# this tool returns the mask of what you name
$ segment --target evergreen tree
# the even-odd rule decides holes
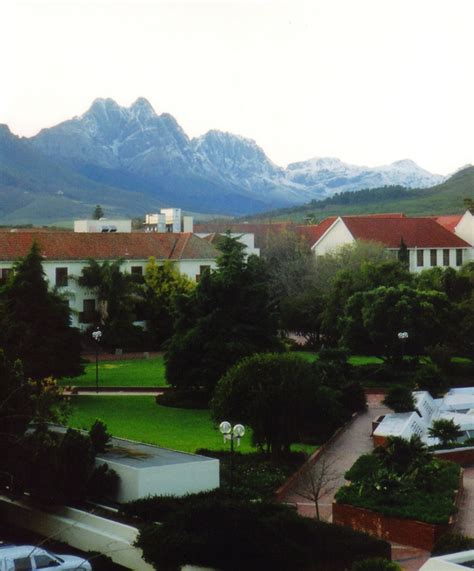
[[[1,291],[0,296],[0,344],[4,349],[6,357],[12,362],[18,358],[22,361],[25,375],[34,379],[41,379],[49,376],[58,377],[79,375],[82,370],[80,363],[80,338],[78,330],[70,326],[70,310],[66,301],[55,292],[49,291],[42,265],[42,259],[38,244],[34,243],[28,255],[16,265],[13,277]]]
[[[401,264],[406,268],[408,269],[409,265],[409,252],[407,247],[403,239],[404,238],[401,238],[400,243],[400,247],[398,251],[398,259]]]
[[[101,206],[102,205],[97,204],[93,212],[93,218],[94,220],[98,220],[104,217],[104,212]]]
[[[258,258],[251,255],[246,261],[243,245],[228,234],[220,243],[221,255],[217,260],[218,270],[204,274],[194,292],[179,299],[177,305],[176,332],[170,340],[165,358],[167,381],[177,388],[195,388],[204,387],[211,392],[219,379],[231,366],[242,358],[257,352],[279,349],[277,334],[277,321],[270,302],[264,263]]]

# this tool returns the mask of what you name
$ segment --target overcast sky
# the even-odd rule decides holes
[[[7,123],[15,134],[29,136],[38,130],[83,113],[96,97],[111,97],[122,105],[130,105],[139,95],[147,98],[158,112],[172,113],[190,137],[212,129],[222,129],[254,139],[279,166],[317,156],[336,156],[347,162],[372,166],[410,157],[429,171],[446,174],[474,160],[474,0],[318,0],[164,1],[70,0],[42,1],[3,0],[0,4],[0,51],[1,55],[0,122]]]

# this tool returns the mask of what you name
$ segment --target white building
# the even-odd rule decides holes
[[[375,215],[331,217],[314,226],[299,227],[299,231],[310,240],[312,250],[316,258],[335,251],[342,246],[360,241],[369,241],[381,243],[396,256],[403,241],[408,250],[410,271],[418,272],[431,267],[449,267],[458,268],[464,263],[474,260],[474,216],[468,211],[462,216],[418,217],[408,217],[403,214],[379,214]]]
[[[121,232],[130,233],[132,230],[132,221],[129,219],[112,219],[102,218],[98,220],[78,220],[74,221],[74,231],[82,233],[94,232],[95,233],[112,233]]]
[[[193,217],[189,216],[183,216],[180,208],[162,208],[159,213],[146,214],[145,219],[144,228],[146,232],[171,232],[175,233],[184,232],[193,232]]]
[[[197,281],[204,270],[216,267],[216,258],[219,254],[210,243],[190,233],[117,233],[29,231],[0,231],[0,284],[5,282],[16,260],[27,255],[32,245],[36,241],[44,258],[43,268],[51,287],[55,287],[66,296],[73,312],[72,325],[84,327],[93,322],[98,302],[94,293],[79,286],[75,277],[80,276],[83,268],[88,264],[88,260],[93,259],[100,263],[106,261],[123,260],[122,271],[137,275],[143,275],[150,257],[154,257],[158,263],[167,260],[173,261],[180,272]]]
[[[417,435],[429,446],[439,444],[438,439],[429,436],[429,429],[435,420],[443,419],[452,420],[460,427],[461,434],[458,440],[462,442],[470,438],[474,438],[474,387],[452,389],[441,399],[433,399],[428,391],[415,391],[413,395],[415,400],[415,411],[403,413],[394,413],[386,415],[373,433],[375,443],[380,443],[389,436],[396,436],[409,440],[413,435]]]

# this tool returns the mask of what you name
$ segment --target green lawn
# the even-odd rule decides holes
[[[374,356],[362,356],[354,355],[349,357],[349,363],[356,366],[356,365],[379,364],[383,363],[383,360],[378,357]],[[299,351],[295,353],[301,356],[311,362],[318,360],[318,354],[313,352],[303,351]]]
[[[134,386],[153,387],[166,385],[163,356],[160,356],[155,358],[145,359],[120,360],[110,361],[99,361],[99,386]],[[86,364],[84,375],[78,377],[62,379],[59,383],[62,386],[95,386],[96,372],[95,362]]]
[[[193,452],[200,448],[207,448],[213,450],[225,450],[230,448],[228,443],[224,445],[222,435],[213,425],[208,411],[171,408],[157,405],[153,396],[76,396],[71,399],[71,414],[68,425],[77,428],[89,428],[96,418],[105,422],[110,433],[116,436],[158,445],[182,451]],[[238,450],[242,452],[256,451],[251,445],[251,433],[248,429]],[[315,446],[296,445],[294,450],[314,451]]]

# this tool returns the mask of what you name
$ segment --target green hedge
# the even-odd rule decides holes
[[[322,570],[341,571],[351,566],[354,561],[374,557],[390,558],[390,545],[386,542],[349,529],[301,517],[292,509],[282,505],[266,503],[251,503],[229,498],[207,497],[178,508],[167,519],[163,525],[149,525],[142,530],[136,544],[143,550],[144,559],[158,569],[176,570],[185,564],[208,566],[225,571],[275,569],[283,571],[297,569],[303,571]]]
[[[337,502],[376,511],[384,515],[389,516],[417,520],[433,524],[440,524],[447,523],[451,515],[455,513],[454,494],[459,484],[460,468],[457,464],[436,459],[427,461],[424,466],[420,466],[409,476],[400,476],[390,472],[384,467],[382,462],[375,454],[361,456],[346,474],[346,479],[351,480],[351,484],[340,488],[335,497]]]

